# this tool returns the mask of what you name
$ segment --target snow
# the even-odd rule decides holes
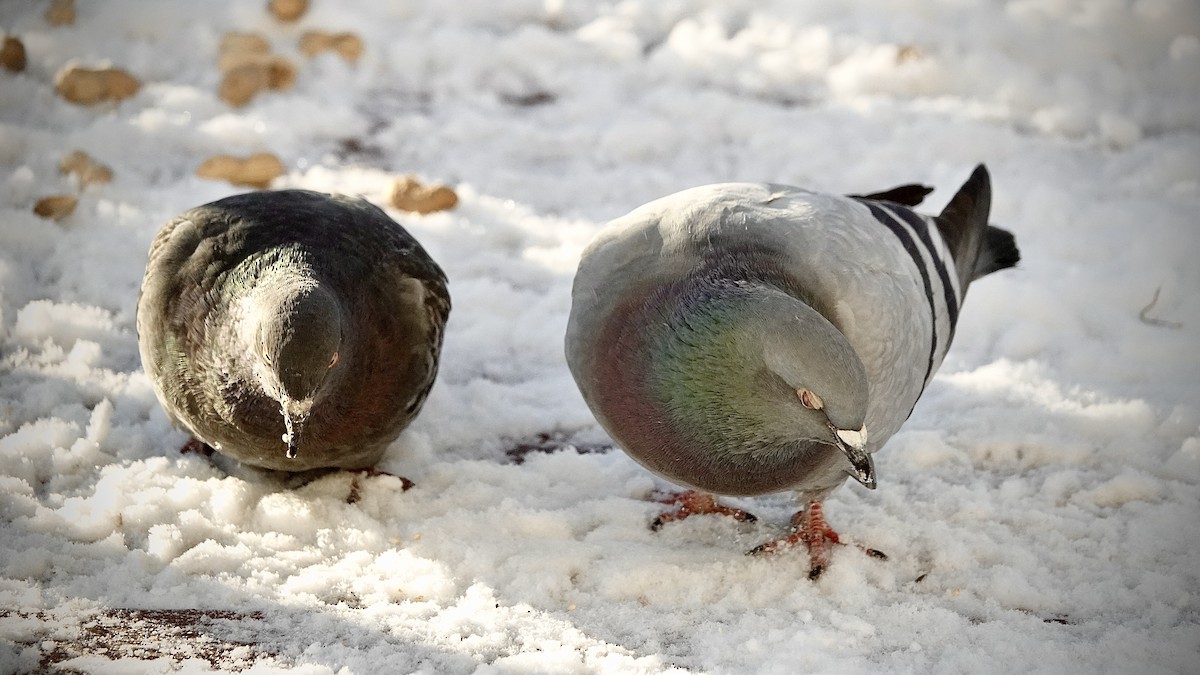
[[[74,26],[49,26],[41,2],[0,3],[0,29],[25,42],[26,71],[0,74],[0,672],[34,670],[47,663],[86,672],[689,672],[1200,672],[1200,229],[1200,6],[1192,0],[985,0],[796,2],[789,0],[488,0],[338,3],[318,0],[297,24],[280,24],[257,2],[81,1]],[[703,516],[649,531],[661,483],[619,451],[595,452],[607,442],[572,383],[560,349],[579,252],[606,221],[673,190],[724,180],[770,181],[855,193],[917,180],[937,187],[926,206],[937,211],[980,160],[994,175],[993,220],[1017,234],[1022,264],[972,285],[949,356],[906,425],[876,457],[880,489],[842,488],[825,507],[842,536],[889,553],[883,562],[844,546],[815,583],[800,551],[761,559],[742,552],[785,531],[793,506],[786,494],[731,501],[761,517],[756,525]],[[161,412],[137,356],[134,310],[147,247],[158,227],[177,212],[245,189],[193,175],[206,156],[273,151],[289,169],[273,186],[359,193],[383,205],[393,178],[409,172],[456,187],[458,207],[426,216],[392,212],[448,271],[454,302],[438,381],[420,418],[391,447],[379,467],[417,483],[406,492],[394,476],[362,479],[351,501],[353,475],[337,473],[304,485],[177,451],[186,439]],[[300,68],[294,90],[263,93],[238,110],[218,99],[217,47],[224,33],[258,31]],[[70,61],[125,68],[144,83],[134,98],[93,107],[74,106],[54,94],[53,74]],[[298,35],[311,28],[358,33],[367,49],[353,67],[331,52],[309,60],[297,51]],[[57,170],[60,157],[79,148],[114,169],[112,183],[83,187]],[[79,192],[75,214],[55,223],[31,213],[41,196]],[[517,448],[575,443],[555,453]]]

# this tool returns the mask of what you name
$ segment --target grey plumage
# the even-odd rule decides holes
[[[418,413],[436,376],[444,323],[451,307],[444,273],[410,234],[378,208],[359,198],[298,190],[244,193],[191,209],[165,225],[152,242],[138,306],[137,324],[142,362],[170,419],[221,453],[248,464],[283,471],[370,467]]]
[[[565,347],[570,369],[589,407],[614,440],[639,462],[672,482],[697,490],[729,495],[753,495],[793,489],[803,502],[817,502],[851,475],[872,488],[875,479],[870,457],[902,426],[949,347],[967,285],[980,276],[1015,264],[1019,257],[1011,234],[987,224],[991,188],[986,170],[980,165],[940,215],[930,218],[911,211],[930,190],[917,184],[852,198],[778,185],[735,183],[697,187],[651,202],[610,223],[585,250],[575,280]]]

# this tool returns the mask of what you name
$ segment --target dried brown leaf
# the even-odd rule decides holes
[[[108,89],[109,98],[118,101],[134,96],[140,88],[141,82],[124,70],[110,68],[101,71],[105,78]]]
[[[307,56],[311,57],[316,55],[331,48],[331,35],[320,31],[307,31],[301,35],[298,46],[301,53]]]
[[[234,185],[248,186],[261,189],[267,187],[273,179],[285,173],[285,167],[277,157],[270,153],[257,153],[245,158],[240,158],[228,155],[216,155],[204,161],[197,169],[196,174],[202,178],[224,180]]]
[[[119,101],[135,95],[140,88],[140,82],[126,71],[112,67],[93,69],[71,64],[59,71],[55,79],[56,90],[65,100],[82,105],[92,105],[106,101]]]
[[[248,62],[226,71],[219,86],[219,97],[234,107],[240,107],[245,105],[261,91],[269,87],[270,83],[269,70],[263,64],[255,62]]]
[[[327,51],[335,51],[348,62],[356,63],[364,51],[364,43],[358,35],[349,32],[337,33],[329,33],[313,30],[302,33],[299,44],[299,50],[307,56],[313,57]]]
[[[269,41],[259,33],[230,32],[223,35],[219,48],[220,54],[241,53],[268,53],[272,50]]]
[[[396,179],[393,185],[390,200],[394,207],[402,210],[424,214],[445,210],[452,208],[457,204],[458,200],[457,194],[449,187],[444,185],[424,185],[413,174]]]
[[[906,44],[899,47],[896,54],[896,63],[900,64],[925,58],[925,54],[923,50],[915,45],[910,44]]]
[[[0,64],[9,71],[14,72],[20,72],[25,69],[27,62],[26,51],[23,44],[17,37],[6,36],[0,49]]]
[[[278,90],[286,90],[291,88],[294,84],[296,79],[297,73],[295,65],[289,60],[282,56],[274,55],[267,61],[268,81],[268,86],[273,89]]]
[[[44,197],[38,200],[33,208],[33,212],[40,217],[57,221],[71,215],[77,206],[78,198],[74,195],[63,194]]]
[[[355,34],[347,32],[333,35],[333,49],[339,53],[346,61],[353,64],[360,58],[364,50],[364,45],[362,40]]]
[[[86,153],[81,150],[76,150],[62,158],[60,162],[60,173],[76,176],[83,185],[100,184],[110,182],[114,175],[110,168],[96,161]]]
[[[268,5],[269,11],[279,20],[283,22],[293,22],[300,18],[308,9],[308,0],[269,0]]]
[[[48,23],[52,25],[70,25],[74,23],[76,17],[76,13],[74,5],[74,0],[52,0],[52,1],[44,16]]]

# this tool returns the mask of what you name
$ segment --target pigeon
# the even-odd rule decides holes
[[[842,196],[775,184],[729,183],[697,187],[655,200],[606,225],[584,251],[574,280],[565,348],[569,368],[590,410],[617,445],[651,472],[689,491],[665,501],[678,505],[655,524],[699,513],[724,513],[746,519],[750,515],[717,503],[712,495],[753,496],[792,490],[801,508],[792,519],[792,534],[750,552],[765,553],[802,543],[808,545],[814,579],[828,563],[830,543],[842,543],[823,517],[822,501],[849,477],[874,490],[877,478],[872,455],[904,424],[950,346],[965,293],[972,280],[1017,264],[1020,256],[1012,233],[988,224],[991,190],[988,171],[980,164],[938,217],[913,212],[931,188],[911,184],[868,195]]]
[[[159,400],[172,421],[221,454],[251,466],[285,472],[370,468],[419,412],[435,380],[450,301],[445,273],[402,226],[362,198],[303,190],[279,190],[235,195],[194,208],[166,223],[153,240],[138,302],[137,323],[141,359]]]

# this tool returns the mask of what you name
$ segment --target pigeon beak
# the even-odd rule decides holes
[[[286,431],[282,438],[287,447],[285,456],[289,459],[295,459],[298,455],[299,442],[303,426],[307,419],[312,405],[312,400],[296,401],[285,397],[281,402],[281,407]]]
[[[868,489],[876,489],[876,483],[875,471],[871,455],[865,451],[867,436],[865,426],[857,430],[839,429],[830,425],[838,440],[838,446],[849,461],[852,469],[846,472]]]

